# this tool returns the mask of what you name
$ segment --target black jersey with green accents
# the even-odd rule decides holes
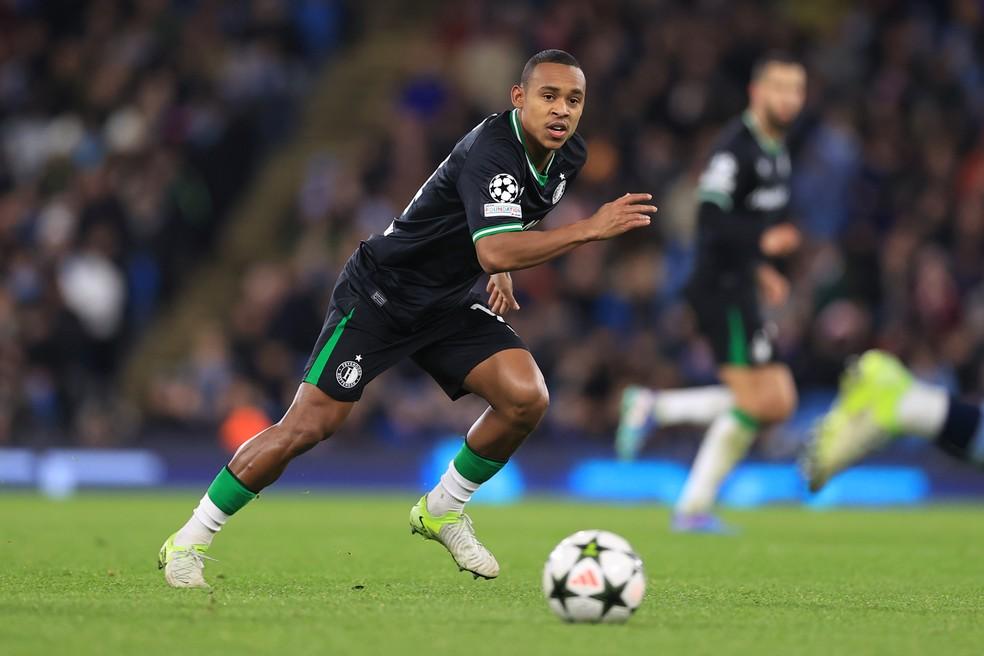
[[[740,119],[736,119],[726,127],[716,144],[698,185],[699,212],[697,258],[693,279],[697,285],[727,286],[731,283],[747,284],[762,256],[759,246],[760,238],[765,229],[785,218],[789,205],[791,169],[790,158],[783,143],[769,138],[759,131],[752,117],[747,111]]]
[[[415,195],[409,204],[382,235],[374,235],[362,243],[345,268],[358,292],[370,298],[398,323],[409,328],[425,323],[428,318],[451,308],[467,294],[483,272],[476,256],[475,243],[484,237],[505,232],[528,230],[541,220],[560,200],[570,182],[575,178],[586,160],[586,145],[576,133],[552,157],[542,173],[535,168],[527,154],[517,109],[488,117],[461,139]]]

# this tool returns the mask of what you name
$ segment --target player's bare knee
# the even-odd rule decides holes
[[[534,383],[516,385],[510,389],[502,409],[513,424],[531,430],[537,426],[546,413],[549,403],[549,394],[545,385],[541,380]]]
[[[774,384],[770,386],[765,396],[765,403],[769,410],[769,423],[776,423],[784,421],[790,417],[795,411],[798,401],[796,387],[790,375],[786,374],[778,377]]]
[[[797,401],[795,388],[782,385],[759,390],[754,397],[746,399],[739,407],[747,414],[762,424],[773,424],[782,422],[789,418],[795,410]]]

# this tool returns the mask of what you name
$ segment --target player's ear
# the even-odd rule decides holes
[[[522,108],[524,103],[525,92],[522,86],[518,84],[512,86],[511,93],[511,100],[514,107],[518,108]]]

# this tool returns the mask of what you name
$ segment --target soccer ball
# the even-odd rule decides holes
[[[568,622],[592,622],[621,623],[626,621],[640,605],[645,591],[645,578],[642,561],[625,539],[610,532],[599,530],[582,530],[562,540],[551,553],[545,565],[543,575],[543,590],[550,607],[558,617]]]

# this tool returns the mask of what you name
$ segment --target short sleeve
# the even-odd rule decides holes
[[[457,189],[465,210],[470,233],[474,242],[489,235],[522,230],[524,225],[520,198],[523,191],[523,161],[512,144],[497,140],[486,144],[475,144],[466,159],[457,181]]]

